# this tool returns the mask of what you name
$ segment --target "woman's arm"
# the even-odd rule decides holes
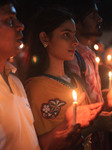
[[[79,144],[81,139],[81,133],[79,137],[79,134],[76,134],[77,131],[75,127],[75,130],[73,130],[73,125],[72,127],[73,119],[73,106],[70,106],[66,112],[66,119],[59,125],[58,126],[48,133],[41,136],[39,136],[39,140],[41,148],[45,150],[48,150],[50,145],[51,148],[52,146],[57,147],[61,147],[59,146],[64,144],[62,143],[66,143],[66,145],[65,147],[69,146],[70,147],[74,145],[74,147],[76,147],[78,142]],[[82,126],[84,125],[87,126],[89,124],[90,120],[93,120],[99,112],[101,110],[102,104],[100,103],[96,103],[98,104],[93,104],[82,106],[77,106],[79,107],[77,112],[77,117],[78,123],[82,123],[81,127]],[[86,112],[87,114],[88,112],[88,116],[85,120],[83,125],[83,121],[85,117]],[[70,138],[66,138],[71,136],[68,135],[74,135],[74,136]],[[92,117],[90,119],[90,117],[92,113]],[[78,140],[80,141],[76,142],[78,138]],[[73,142],[72,140],[73,137]]]
[[[42,150],[58,150],[56,149],[61,150],[75,150],[73,149],[82,150],[83,148],[83,144],[84,140],[82,136],[81,135],[81,126],[78,124],[74,125],[76,126],[71,126],[71,128],[66,128],[65,127],[65,123],[64,122],[61,124],[52,131],[46,134],[39,137],[40,147],[41,145]],[[60,129],[64,127],[65,129],[64,129]]]

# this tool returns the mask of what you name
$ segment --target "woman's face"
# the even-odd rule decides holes
[[[59,59],[63,61],[68,60],[72,60],[74,55],[75,49],[75,48],[78,44],[78,42],[75,36],[76,30],[76,28],[75,23],[73,19],[66,21],[57,28],[52,32],[52,36],[53,37],[49,38],[48,42],[48,46],[46,50],[47,50],[48,54],[51,57],[49,58],[53,57],[57,59]]]

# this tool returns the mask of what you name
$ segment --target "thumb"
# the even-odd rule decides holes
[[[84,101],[86,97],[86,93],[84,92],[83,92],[78,99],[78,105],[79,105]]]
[[[107,95],[107,99],[112,99],[112,89],[110,89]]]

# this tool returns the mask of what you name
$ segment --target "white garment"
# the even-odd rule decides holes
[[[8,78],[9,86],[7,84],[3,78],[1,74],[0,75],[0,150],[40,150],[34,127],[33,126],[33,118],[29,103],[28,102],[25,91],[22,84],[18,78],[14,75],[10,73],[8,73],[12,70],[13,74],[15,72],[15,68],[11,64],[7,63],[5,69],[6,73],[8,74]]]

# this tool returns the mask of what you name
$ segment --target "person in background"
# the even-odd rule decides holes
[[[22,32],[24,29],[24,27],[18,19],[17,20],[16,14],[16,10],[14,6],[15,1],[7,0],[1,0],[0,3],[0,150],[40,150],[33,123],[33,117],[27,97],[25,91],[21,82],[20,81],[14,74],[16,72],[16,68],[11,64],[7,61],[10,57],[15,56],[20,52],[20,46],[23,37]]]
[[[64,63],[65,61],[73,59],[76,46],[79,44],[75,36],[76,30],[75,23],[71,14],[65,10],[61,9],[51,9],[43,8],[40,12],[35,14],[34,20],[30,21],[31,25],[29,28],[27,35],[27,42],[29,50],[29,62],[26,86],[27,95],[31,106],[35,121],[35,126],[37,134],[39,139],[39,143],[42,149],[53,149],[56,147],[61,148],[62,143],[61,139],[63,139],[63,134],[64,130],[68,132],[72,128],[73,124],[73,100],[72,91],[75,89],[77,93],[78,101],[76,117],[76,123],[81,124],[81,127],[87,127],[90,123],[97,115],[101,110],[102,106],[102,102],[94,104],[90,104],[90,100],[83,86],[80,82],[81,82],[78,77],[71,74]],[[95,123],[95,127],[92,126],[83,130],[83,135],[86,136],[90,133],[94,132],[94,127],[97,129],[97,123]],[[80,148],[80,144],[74,139],[74,145],[72,139],[70,143],[73,149],[78,149],[77,144]],[[85,146],[90,148],[90,144],[87,142]],[[74,138],[77,138],[77,134],[74,134]],[[107,126],[110,128],[112,126]],[[65,136],[69,136],[68,134]],[[65,147],[66,150],[66,144]]]
[[[83,5],[86,6],[82,9],[78,1],[78,5],[75,5],[73,9],[73,12],[76,19],[76,23],[77,29],[76,35],[78,39],[80,44],[78,45],[77,50],[79,57],[81,57],[84,61],[81,67],[78,61],[77,54],[75,55],[74,60],[70,62],[71,71],[81,76],[86,84],[87,90],[92,103],[94,102],[101,101],[104,99],[102,98],[101,85],[100,78],[98,70],[98,65],[95,59],[96,57],[95,53],[88,47],[97,39],[102,35],[102,29],[101,27],[103,19],[99,16],[98,12],[98,8],[96,3],[92,0],[90,0]]]
[[[76,5],[73,5],[72,10],[73,10],[74,18],[75,16],[77,30],[76,31],[76,36],[79,41],[80,44],[77,47],[74,58],[69,64],[72,72],[78,74],[83,80],[85,84],[86,89],[90,98],[91,102],[94,103],[101,101],[104,101],[104,110],[107,113],[101,114],[104,115],[107,119],[108,124],[109,122],[108,117],[109,119],[111,114],[107,111],[111,111],[112,109],[112,100],[111,98],[107,99],[106,95],[107,91],[102,94],[101,88],[101,84],[98,67],[98,64],[95,59],[96,57],[95,53],[89,48],[102,34],[102,27],[101,27],[103,20],[99,14],[97,5],[95,1],[91,0],[88,1],[84,3],[83,7],[82,8],[80,4],[81,2],[80,0],[78,1],[76,0]],[[99,141],[95,139],[103,139],[102,142],[102,144],[99,143],[101,142],[97,142],[96,147],[93,148],[95,149],[99,149],[99,147],[102,149],[109,149],[109,145],[110,145],[108,142],[104,144],[103,145],[104,142],[103,141],[108,141],[107,139],[108,137],[101,134],[97,133],[99,135],[94,137],[95,141]],[[105,123],[102,119],[102,125],[103,127],[103,123],[105,127]],[[112,93],[111,89],[108,94],[109,95],[111,95],[111,91]],[[108,131],[108,127],[106,130]],[[105,140],[104,138],[105,136]]]

